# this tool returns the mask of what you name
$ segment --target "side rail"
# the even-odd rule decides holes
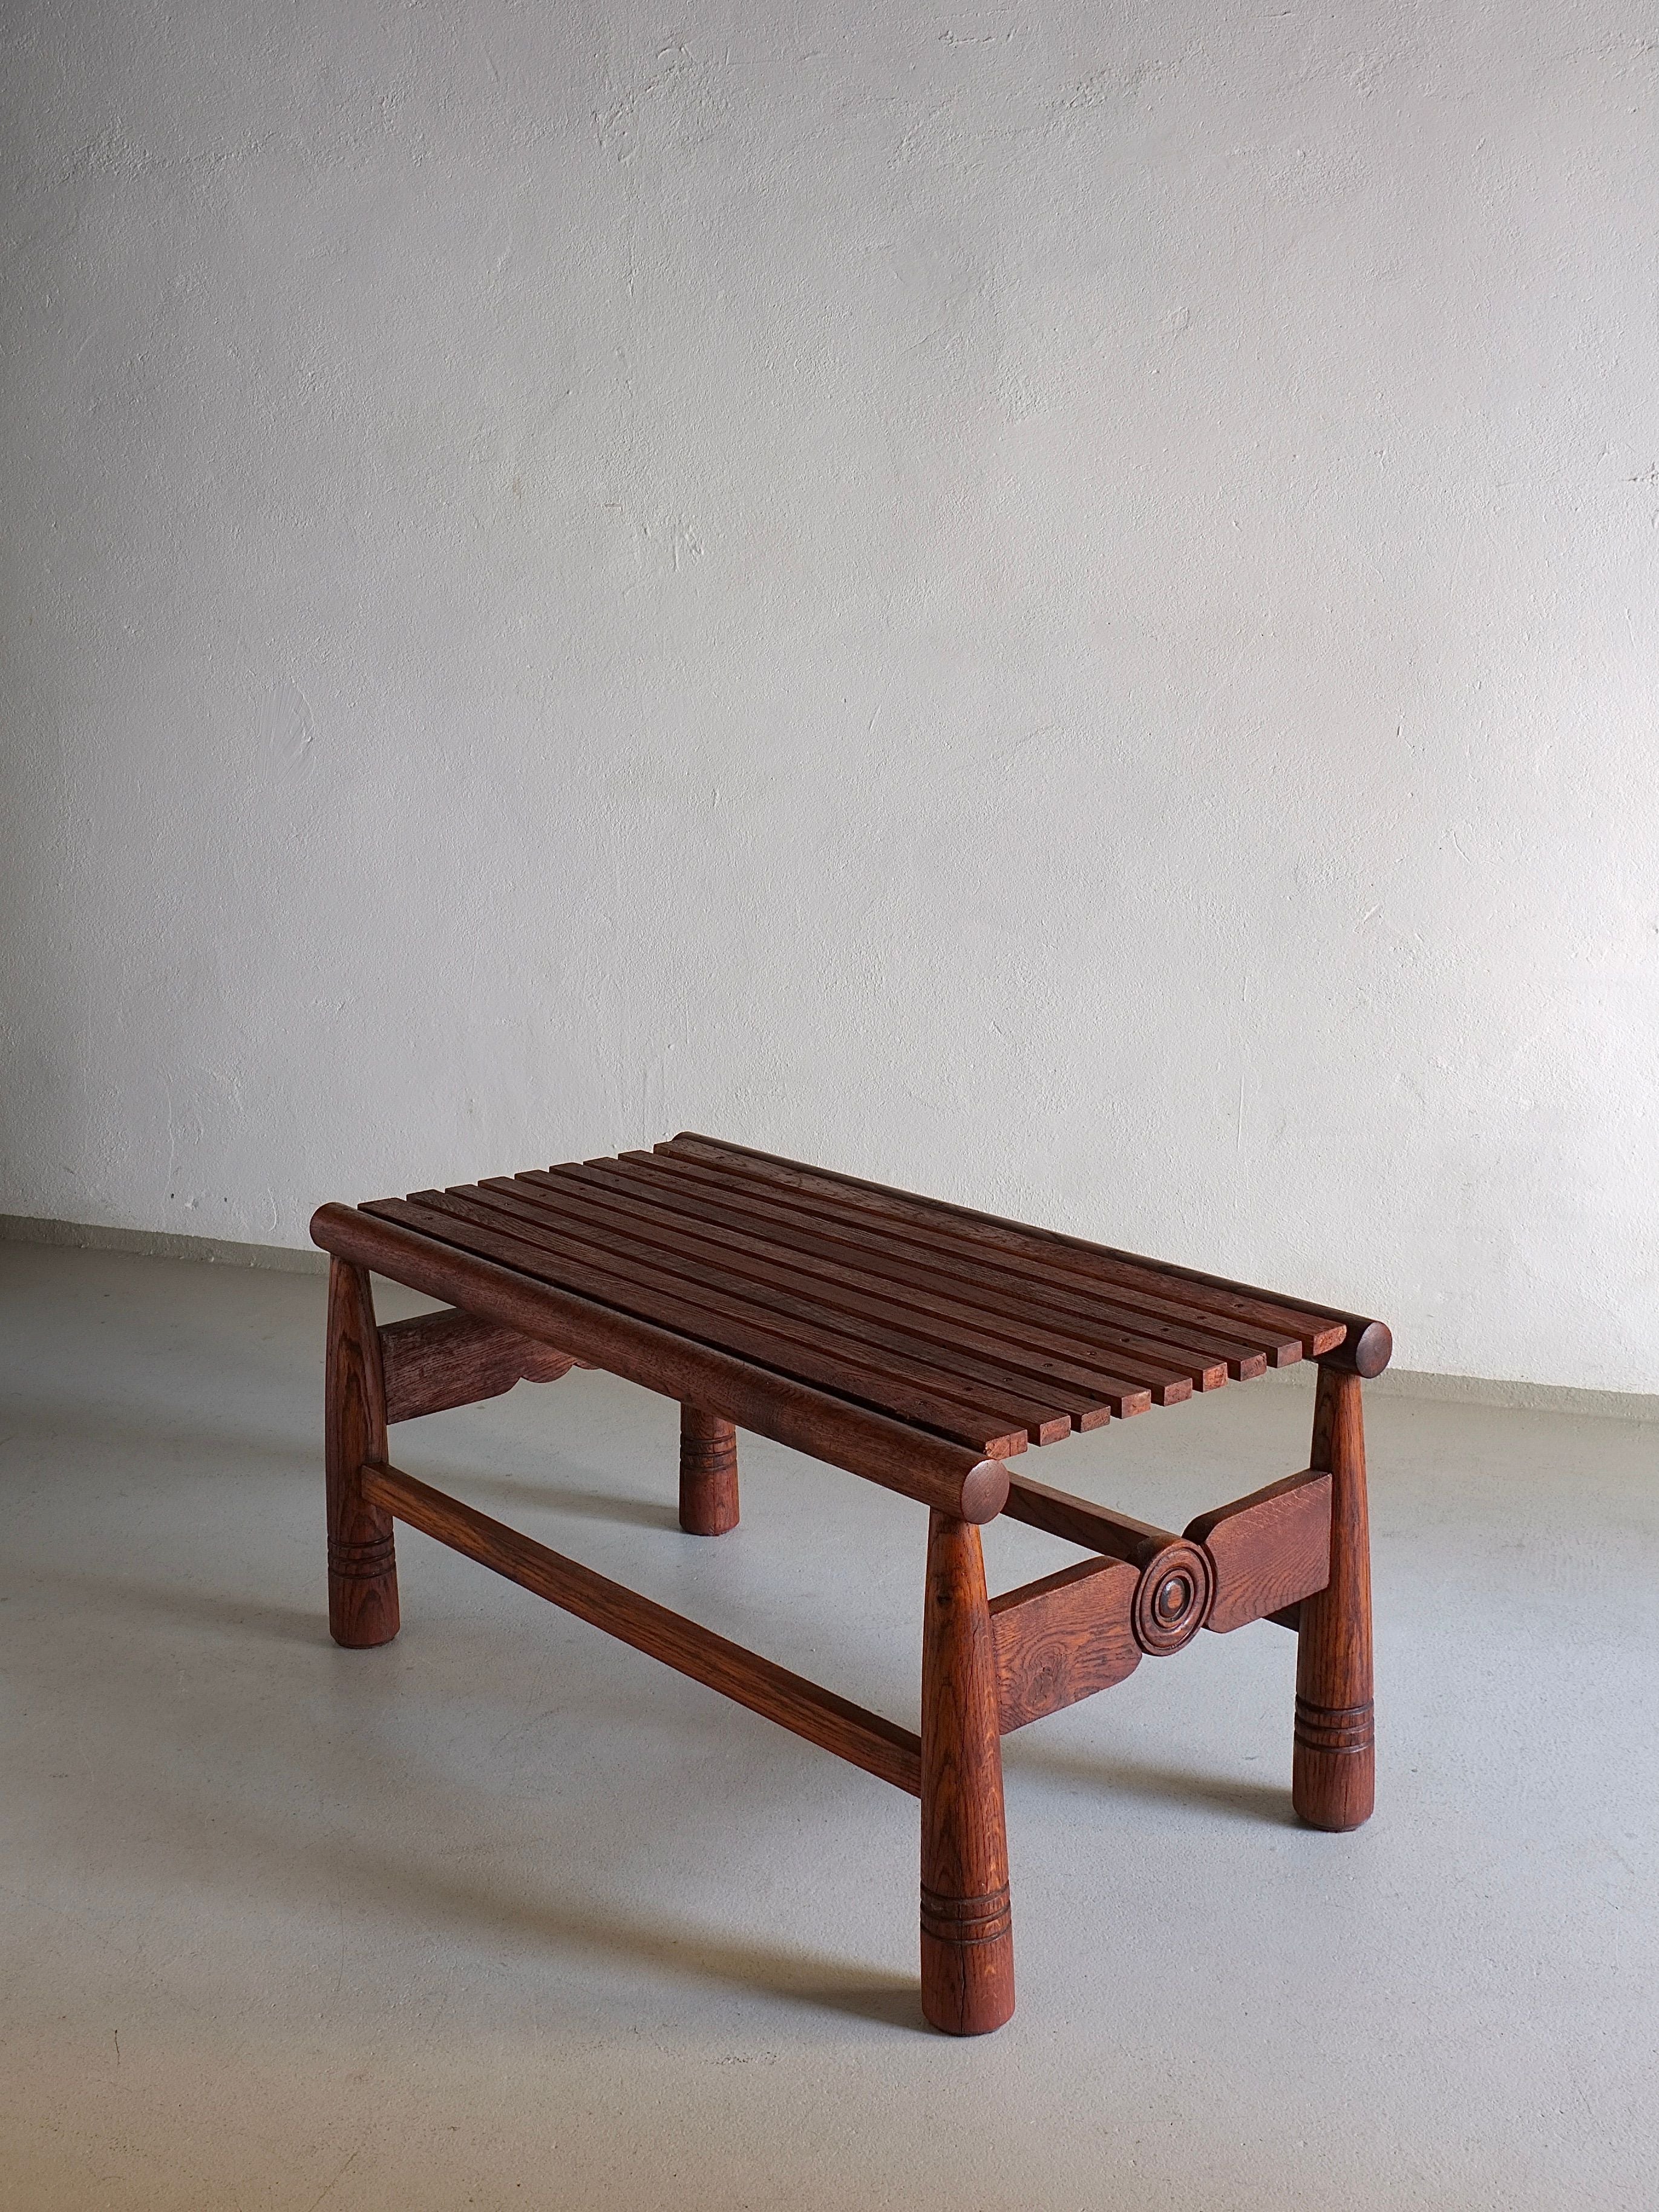
[[[918,1431],[848,1400],[787,1378],[558,1287],[356,1209],[330,1203],[318,1209],[310,1224],[312,1239],[344,1267],[378,1272],[424,1295],[453,1300],[469,1316],[526,1338],[579,1364],[599,1367],[974,1524],[989,1522],[1002,1510],[1009,1478],[1002,1459]],[[998,1441],[1010,1454],[1026,1446],[1024,1431]]]
[[[394,1424],[502,1395],[520,1380],[545,1382],[559,1379],[575,1364],[571,1356],[510,1329],[451,1309],[382,1326],[378,1330],[385,1383],[386,1421]]]
[[[1329,1578],[1332,1483],[1328,1473],[1307,1469],[1195,1518],[1180,1536],[1018,1476],[1012,1480],[1005,1514],[1103,1555],[1003,1594],[990,1601],[1004,1734],[1127,1678],[1145,1655],[1166,1656],[1183,1648],[1202,1627],[1225,1633],[1260,1618],[1297,1627],[1300,1601],[1325,1588]]]
[[[789,1671],[540,1544],[386,1462],[370,1462],[362,1470],[362,1491],[371,1504],[554,1604],[911,1795],[921,1793],[920,1736]]]

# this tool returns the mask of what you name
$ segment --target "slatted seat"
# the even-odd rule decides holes
[[[839,1395],[989,1455],[1002,1456],[1128,1415],[1338,1349],[1349,1334],[1348,1317],[1238,1290],[1126,1254],[811,1170],[697,1135],[684,1134],[654,1149],[368,1203],[365,1212],[687,1335],[757,1365]]]
[[[1352,1826],[1370,1807],[1369,1641],[1358,1382],[1387,1364],[1389,1334],[1380,1322],[689,1133],[654,1148],[319,1211],[312,1233],[334,1255],[329,1365],[331,1620],[343,1644],[380,1643],[398,1629],[392,1519],[403,1518],[924,1798],[924,2005],[937,2024],[964,2032],[996,2025],[1012,2004],[1001,1825],[999,1734],[1123,1678],[1144,1653],[1172,1653],[1198,1632],[1269,1616],[1300,1631],[1297,1803],[1316,1826]],[[921,1739],[733,1647],[398,1472],[386,1460],[386,1425],[563,1373],[573,1364],[605,1366],[682,1401],[681,1519],[694,1534],[721,1534],[738,1519],[735,1426],[745,1425],[922,1500],[933,1509]],[[1206,1516],[1177,1537],[1008,1472],[1024,1450],[1305,1359],[1322,1363],[1313,1465],[1302,1474]],[[976,1527],[1001,1510],[1094,1552],[1093,1561],[988,1602]],[[453,1302],[447,1314],[376,1328],[367,1270]]]

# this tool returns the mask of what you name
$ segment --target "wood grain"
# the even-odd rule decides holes
[[[1282,1364],[1302,1357],[1298,1336],[1278,1332],[1264,1342],[1222,1319],[1103,1280],[1086,1283],[1048,1257],[977,1243],[957,1235],[949,1217],[895,1218],[849,1213],[844,1193],[831,1198],[734,1177],[717,1166],[659,1148],[655,1153],[623,1152],[615,1164],[672,1177],[766,1220],[817,1231],[830,1238],[952,1271],[968,1269],[984,1286],[1020,1285],[1019,1295],[1036,1295],[1046,1306],[1138,1334],[1140,1341],[1160,1341],[1185,1352],[1194,1349],[1237,1364],[1253,1375],[1263,1371],[1270,1352]]]
[[[995,1311],[1014,1304],[1057,1328],[1094,1343],[1100,1351],[1151,1379],[1183,1377],[1202,1390],[1221,1387],[1228,1379],[1228,1360],[1222,1349],[1206,1350],[1200,1342],[1164,1342],[1137,1316],[1114,1312],[1106,1301],[1079,1296],[1043,1268],[990,1259],[969,1249],[898,1240],[845,1216],[815,1217],[808,1224],[789,1206],[757,1197],[746,1185],[702,1181],[675,1171],[678,1164],[649,1154],[586,1164],[670,1207],[703,1218],[762,1230],[771,1241],[812,1257],[856,1255],[861,1266],[924,1287],[944,1280]]]
[[[564,1236],[635,1264],[641,1261],[697,1286],[734,1293],[752,1307],[803,1323],[811,1332],[824,1327],[914,1363],[923,1362],[957,1389],[966,1383],[968,1396],[989,1389],[1004,1404],[1042,1400],[1083,1429],[1105,1425],[1112,1413],[1108,1394],[1071,1388],[1054,1376],[1024,1370],[989,1352],[915,1329],[903,1312],[851,1294],[825,1295],[826,1285],[803,1279],[800,1269],[768,1268],[709,1246],[696,1236],[691,1224],[652,1209],[640,1224],[607,1213],[582,1197],[562,1206],[544,1192],[528,1194],[496,1182],[453,1188],[447,1196],[484,1201],[501,1210],[503,1218]]]
[[[504,1229],[477,1208],[436,1191],[409,1200],[373,1200],[360,1210],[468,1253],[503,1263],[552,1287],[571,1291],[667,1331],[907,1420],[991,1456],[1024,1446],[1030,1423],[1042,1441],[1054,1440],[1070,1428],[1066,1416],[1052,1423],[1021,1407],[976,1407],[929,1377],[862,1358],[823,1331],[811,1341],[765,1316],[742,1312],[720,1295],[602,1263],[580,1247],[552,1252],[544,1242]]]
[[[975,1452],[547,1284],[530,1279],[512,1267],[447,1246],[357,1209],[331,1204],[319,1208],[311,1222],[312,1241],[337,1255],[574,1353],[575,1357],[674,1399],[716,1411],[744,1428],[972,1522],[994,1519],[1006,1496],[1007,1474],[999,1457]],[[1024,1434],[1007,1441],[1011,1451],[1024,1448]]]
[[[1329,1575],[1331,1482],[1328,1473],[1308,1469],[1196,1517],[1187,1528],[1186,1537],[1206,1549],[1216,1571],[1215,1596],[1204,1626],[1224,1633],[1275,1613],[1324,1588]]]
[[[1332,1486],[1328,1583],[1322,1591],[1304,1597],[1300,1604],[1292,1796],[1297,1814],[1314,1827],[1342,1832],[1362,1825],[1374,1809],[1375,1775],[1370,1557],[1361,1380],[1356,1374],[1328,1363],[1322,1364],[1316,1395],[1310,1461],[1315,1470],[1329,1471]]]
[[[1181,1540],[1176,1534],[1018,1475],[1011,1475],[1009,1494],[1004,1510],[1007,1517],[1034,1526],[1064,1540],[1109,1556],[1141,1565],[1158,1549]]]
[[[1185,1537],[1036,1483],[1012,1478],[1006,1515],[1138,1567],[1139,1573],[1131,1609],[1131,1625],[1139,1649],[1152,1656],[1171,1656],[1189,1643],[1206,1620],[1214,1596],[1214,1566],[1204,1547]]]
[[[1103,1275],[1108,1267],[1133,1271],[1126,1280],[1163,1289],[1200,1310],[1274,1328],[1283,1325],[1299,1330],[1305,1355],[1365,1363],[1356,1370],[1368,1376],[1380,1371],[1391,1352],[1387,1327],[1373,1320],[1176,1265],[937,1200],[929,1199],[723,1140],[684,1132],[659,1149],[730,1161],[735,1167],[802,1184],[859,1192],[874,1206],[900,1211],[945,1213],[980,1239],[1067,1255],[1084,1272]]]
[[[453,1309],[386,1325],[379,1330],[387,1422],[391,1425],[502,1395],[521,1379],[541,1382],[560,1379],[574,1364],[569,1355]]]
[[[679,1522],[687,1533],[711,1536],[727,1533],[739,1523],[739,1501],[736,1431],[732,1423],[689,1404],[682,1407],[679,1481]]]
[[[666,1210],[705,1223],[756,1233],[816,1270],[831,1261],[856,1265],[862,1273],[913,1290],[928,1291],[944,1285],[957,1299],[973,1304],[993,1320],[1018,1310],[1042,1329],[1090,1346],[1095,1355],[1151,1383],[1156,1398],[1165,1387],[1189,1395],[1197,1374],[1212,1388],[1227,1380],[1224,1363],[1158,1358],[1150,1348],[1085,1313],[1052,1311],[1040,1293],[1027,1285],[1012,1292],[1007,1281],[970,1262],[947,1267],[914,1253],[900,1254],[873,1241],[860,1243],[849,1236],[830,1237],[779,1218],[757,1216],[740,1194],[706,1196],[701,1190],[650,1172],[637,1162],[620,1161],[587,1163],[613,1187],[628,1189]]]
[[[653,1152],[623,1152],[611,1164],[672,1182],[753,1215],[927,1267],[966,1274],[988,1289],[1017,1287],[1053,1306],[1109,1320],[1111,1325],[1188,1346],[1213,1336],[1218,1350],[1264,1354],[1268,1347],[1213,1316],[1202,1317],[1191,1307],[1164,1303],[1139,1285],[1132,1288],[1104,1279],[1086,1281],[1047,1256],[965,1238],[950,1216],[919,1200],[915,1212],[877,1212],[849,1204],[847,1191],[815,1191],[732,1172],[733,1163],[708,1161],[661,1146]],[[1299,1341],[1291,1334],[1279,1348],[1299,1358]]]
[[[1111,1371],[1091,1346],[1032,1324],[1028,1316],[976,1306],[951,1293],[957,1286],[947,1281],[922,1282],[836,1260],[821,1252],[784,1248],[762,1236],[665,1207],[635,1189],[608,1182],[596,1167],[574,1164],[485,1181],[479,1188],[502,1192],[506,1186],[563,1219],[574,1212],[610,1230],[619,1226],[650,1243],[671,1245],[700,1263],[723,1265],[762,1284],[793,1288],[829,1308],[895,1323],[946,1349],[958,1346],[987,1355],[1029,1378],[1073,1383],[1104,1401],[1116,1418],[1139,1413],[1151,1406],[1152,1393],[1145,1384]]]
[[[817,1298],[765,1283],[661,1237],[651,1241],[577,1210],[556,1215],[497,1186],[464,1186],[422,1198],[467,1208],[467,1218],[495,1221],[555,1256],[570,1255],[611,1267],[617,1275],[696,1298],[714,1320],[726,1317],[775,1331],[787,1344],[839,1351],[859,1377],[860,1393],[870,1395],[872,1377],[888,1376],[947,1395],[967,1408],[990,1407],[999,1418],[1024,1419],[1032,1442],[1054,1442],[1070,1431],[1074,1417],[1091,1427],[1110,1419],[1105,1402],[983,1359],[955,1346],[940,1346],[891,1323],[876,1323]]]
[[[1132,1623],[1139,1571],[1121,1559],[1107,1558],[1089,1560],[994,1598],[990,1606],[996,1653],[1000,1729],[1006,1733],[1120,1682],[1135,1669],[1142,1655]]]
[[[1310,1469],[1194,1519],[1180,1539],[1174,1533],[1049,1487],[1021,1474],[1012,1475],[1005,1515],[1151,1572],[1160,1559],[1169,1567],[1178,1562],[1168,1547],[1185,1541],[1206,1551],[1211,1562],[1215,1592],[1202,1625],[1224,1631],[1260,1617],[1279,1619],[1283,1626],[1298,1627],[1295,1601],[1323,1584],[1328,1571],[1329,1488],[1320,1472]]]
[[[1004,2024],[1014,2009],[1012,1941],[1000,1741],[1000,1729],[996,1656],[977,1528],[936,1511],[930,1516],[922,1652],[921,1954],[922,2007],[929,2023],[949,2033],[985,2033]]]
[[[362,1477],[366,1463],[383,1458],[386,1446],[386,1401],[370,1280],[367,1268],[335,1257],[331,1263],[328,1301],[325,1400],[328,1587],[331,1634],[337,1644],[350,1649],[374,1648],[397,1637],[400,1619],[393,1531],[390,1515],[367,1495]]]
[[[530,1539],[384,1462],[365,1469],[365,1493],[377,1507],[592,1625],[912,1795],[921,1790],[921,1743],[915,1734],[839,1697]]]

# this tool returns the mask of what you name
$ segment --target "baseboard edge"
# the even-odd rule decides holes
[[[1419,1400],[1637,1421],[1659,1421],[1659,1395],[1391,1368],[1365,1385],[1366,1394]],[[1300,1363],[1283,1370],[1270,1371],[1271,1380],[1311,1389],[1316,1370],[1311,1363]]]
[[[143,1255],[275,1269],[285,1272],[319,1273],[327,1271],[328,1255],[315,1249],[239,1242],[177,1232],[134,1229],[36,1218],[0,1214],[0,1242],[132,1253]]]
[[[224,1240],[177,1232],[140,1230],[0,1214],[0,1241],[131,1253],[152,1256],[313,1273],[326,1273],[328,1255],[315,1249]],[[1640,1421],[1659,1421],[1659,1395],[1391,1368],[1366,1386],[1368,1393],[1440,1401]],[[1311,1387],[1315,1370],[1309,1362],[1272,1372],[1272,1380],[1288,1385]]]

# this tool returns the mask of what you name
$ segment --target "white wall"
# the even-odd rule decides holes
[[[1656,50],[1616,4],[1029,5],[1004,9],[572,4],[13,4],[0,15],[0,701],[4,740],[3,1212],[297,1243],[312,1206],[708,1128],[1383,1313],[1406,1366],[1592,1386],[1659,1389],[1659,371]]]

